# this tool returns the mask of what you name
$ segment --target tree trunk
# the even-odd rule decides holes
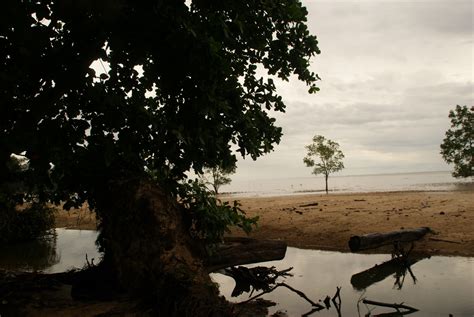
[[[150,181],[137,178],[111,182],[98,202],[99,215],[101,219],[101,233],[98,241],[105,251],[104,260],[106,264],[111,264],[121,286],[126,290],[141,297],[152,299],[156,306],[159,315],[168,316],[230,316],[229,304],[218,296],[218,289],[212,282],[202,261],[204,254],[198,242],[190,236],[189,231],[184,221],[182,208],[158,186]]]
[[[408,242],[415,241],[420,239],[427,233],[431,231],[429,227],[419,227],[421,228],[407,230],[403,230],[385,233],[373,233],[361,236],[352,236],[349,241],[349,245],[351,252],[356,252],[361,250],[370,249],[376,248],[381,246],[386,245],[392,244],[396,242]]]
[[[325,189],[327,195],[328,193],[328,176],[330,175],[326,174],[325,175]]]

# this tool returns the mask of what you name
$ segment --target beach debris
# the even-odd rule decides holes
[[[320,204],[317,202],[313,202],[315,203],[310,203],[301,205],[298,207],[306,207],[317,206]]]
[[[326,307],[310,299],[306,294],[301,291],[296,289],[285,283],[277,283],[272,287],[267,290],[262,291],[262,292],[252,297],[247,300],[237,303],[240,304],[244,304],[256,299],[264,295],[272,292],[279,287],[284,287],[295,293],[305,300],[309,303],[310,303],[312,307],[311,311],[301,316],[307,316],[317,311],[319,311],[325,309]]]
[[[217,245],[213,253],[209,257],[206,262],[208,271],[211,272],[221,269],[237,265],[241,265],[253,263],[263,262],[283,259],[285,257],[287,246],[286,242],[281,240],[260,240],[243,237],[227,237],[223,244]]]
[[[255,290],[258,291],[262,290],[266,291],[270,290],[272,286],[276,284],[276,280],[281,277],[285,278],[293,275],[289,272],[293,269],[292,267],[278,271],[274,266],[270,267],[259,266],[257,267],[249,268],[242,266],[231,267],[224,270],[224,274],[234,279],[236,283],[231,295],[233,297],[239,296],[243,293],[250,293],[251,296]]]
[[[236,284],[231,296],[236,297],[242,295],[242,293],[250,293],[249,298],[236,304],[241,305],[260,299],[261,296],[272,292],[279,287],[283,287],[298,295],[311,305],[311,310],[307,313],[306,313],[301,316],[308,316],[318,311],[331,308],[331,300],[339,316],[341,316],[341,302],[340,293],[341,287],[337,287],[335,295],[332,297],[326,296],[324,300],[314,301],[308,297],[305,293],[283,282],[277,282],[277,279],[281,277],[285,278],[293,275],[289,273],[293,268],[291,267],[287,269],[279,271],[274,267],[265,267],[261,266],[252,268],[240,267],[227,268],[223,273],[224,274],[231,277],[235,280]],[[252,296],[254,290],[261,291],[259,294]]]
[[[326,297],[323,302],[324,302],[324,303],[326,307],[326,309],[329,309],[331,307],[330,300],[331,302],[331,298],[328,296],[326,296]]]
[[[428,202],[423,202],[422,200],[421,205],[421,207],[424,208],[429,208],[430,206]]]
[[[428,227],[421,227],[414,229],[408,229],[384,233],[372,233],[360,236],[354,236],[350,237],[349,243],[349,247],[352,252],[357,252],[363,250],[372,249],[377,248],[381,246],[393,244],[396,252],[401,251],[403,256],[403,250],[400,251],[401,243],[411,242],[416,241],[424,237],[426,233],[433,231]]]
[[[404,304],[404,303],[397,304],[395,303],[393,304],[376,301],[365,299],[364,298],[361,302],[367,305],[371,305],[375,306],[392,308],[396,310],[397,311],[393,312],[398,314],[395,316],[401,315],[405,315],[413,313],[418,311],[418,309],[412,307]],[[368,316],[372,316],[370,314],[370,312]]]
[[[354,199],[354,201],[359,202],[364,202],[367,200],[363,199]]]
[[[446,212],[442,211],[438,214],[443,215],[445,215],[445,213]]]
[[[457,241],[450,240],[437,238],[430,237],[429,240],[443,242],[457,244],[462,244],[461,242]]]
[[[288,315],[285,311],[279,310],[272,315],[270,316],[273,317],[288,317]]]

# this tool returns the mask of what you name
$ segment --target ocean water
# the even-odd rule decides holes
[[[329,192],[342,193],[371,192],[406,191],[474,191],[474,178],[458,179],[452,177],[450,172],[443,171],[441,172],[428,172],[410,173],[344,176],[330,175],[328,182]],[[248,197],[273,196],[318,193],[322,193],[326,190],[323,176],[310,176],[308,177],[289,178],[234,180],[231,184],[222,186],[221,190],[221,194],[238,197]]]

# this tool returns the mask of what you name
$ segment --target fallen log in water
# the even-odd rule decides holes
[[[414,229],[408,229],[397,231],[390,232],[386,233],[373,233],[360,236],[352,236],[349,241],[349,247],[352,252],[357,252],[361,250],[371,249],[376,248],[381,246],[393,244],[399,242],[410,242],[418,240],[422,238],[426,233],[431,232],[431,229],[428,227],[421,227]]]
[[[207,259],[206,267],[209,272],[211,272],[228,267],[233,266],[277,260],[281,260],[285,257],[287,246],[286,242],[278,240],[259,240],[248,238],[226,238],[225,243],[218,245],[211,257]]]

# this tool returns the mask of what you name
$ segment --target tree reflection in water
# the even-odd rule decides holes
[[[279,271],[274,267],[265,267],[261,266],[250,268],[241,266],[237,267],[232,267],[220,272],[233,278],[236,283],[231,296],[236,297],[244,293],[250,293],[249,299],[241,302],[239,304],[245,304],[254,301],[264,295],[272,292],[279,287],[283,287],[298,295],[310,304],[311,304],[311,310],[301,316],[309,316],[324,309],[330,309],[332,301],[339,317],[341,316],[341,307],[342,303],[340,295],[341,288],[337,286],[337,290],[335,294],[332,298],[328,296],[324,300],[315,301],[311,300],[305,293],[285,283],[277,282],[277,279],[281,277],[285,278],[293,275],[289,273],[293,268],[291,267],[287,269]],[[252,297],[253,291],[261,291],[260,293]]]
[[[53,230],[51,233],[41,238],[32,241],[8,245],[0,246],[0,268],[5,270],[16,271],[25,271],[29,272],[45,270],[55,264],[59,263],[60,259],[60,256],[57,252],[56,248],[57,236]]]

